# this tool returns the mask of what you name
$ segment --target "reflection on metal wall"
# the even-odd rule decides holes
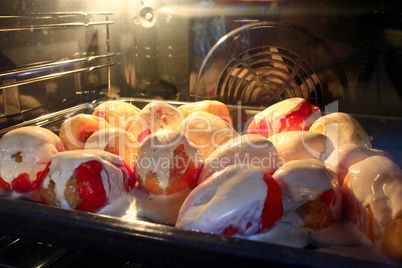
[[[7,122],[13,118],[23,119],[19,114],[39,107],[47,109],[48,104],[86,101],[110,91],[110,96],[126,96],[186,100],[193,100],[197,98],[216,98],[218,91],[217,86],[230,62],[246,52],[262,46],[279,48],[302,57],[318,77],[323,89],[324,103],[338,98],[348,111],[357,112],[398,115],[402,109],[400,86],[398,77],[401,64],[400,19],[392,1],[371,1],[362,8],[358,3],[315,1],[232,1],[142,0],[98,1],[83,0],[65,1],[38,0],[16,1],[0,0],[0,62],[0,121]],[[276,30],[266,35],[253,34],[244,27],[258,22],[265,23],[277,23]],[[292,35],[285,33],[289,27],[298,30]],[[278,98],[274,98],[263,103],[275,102]],[[200,87],[195,95],[197,80]]]
[[[115,64],[112,59],[114,55],[110,50],[108,40],[109,26],[113,24],[112,18],[113,14],[103,6],[103,10],[91,9],[95,7],[83,2],[76,2],[77,5],[67,5],[62,1],[1,1],[5,3],[1,7],[0,20],[1,24],[0,31],[1,42],[0,49],[2,60],[0,78],[0,120],[2,124],[7,124],[52,110],[70,106],[80,101],[86,94],[93,95],[98,93],[108,85],[108,69]]]

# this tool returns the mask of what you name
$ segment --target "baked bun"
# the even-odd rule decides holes
[[[339,113],[333,113],[323,116],[314,122],[311,126],[309,130],[315,132],[325,135],[329,137],[333,143],[334,147],[336,148],[342,145],[351,143],[370,148],[372,147],[371,143],[370,138],[366,132],[356,119],[352,115],[345,113],[337,112]]]
[[[12,130],[5,134],[0,140],[0,188],[9,191],[21,193],[26,193],[35,189],[38,175],[44,170],[50,158],[60,152],[65,150],[63,144],[57,135],[47,129],[35,126],[28,126]]]
[[[319,108],[311,104],[307,101],[301,98],[291,98],[282,101],[270,106],[263,111],[254,116],[247,129],[247,134],[259,134],[267,138],[275,134],[287,131],[292,131],[309,130],[311,124],[321,116],[321,113]]]
[[[224,103],[214,100],[203,100],[205,101],[200,101],[188,104],[182,105],[177,108],[180,112],[182,112],[184,117],[188,117],[191,113],[198,111],[202,111],[207,112],[220,117],[224,120],[228,122],[230,124],[232,124],[228,108],[227,107]]]
[[[344,207],[346,215],[356,224],[359,229],[363,230],[374,243],[380,244],[384,253],[391,258],[402,261],[402,169],[386,156],[371,156],[349,167],[349,169],[342,186],[342,192],[344,199]]]
[[[243,235],[248,236],[263,230],[272,228],[281,217],[283,213],[281,197],[281,190],[277,182],[268,174],[257,168],[244,168],[240,166],[230,166],[216,173],[195,188],[186,199],[181,208],[177,222],[176,227],[224,235]]]
[[[200,152],[202,159],[206,159],[217,148],[229,140],[237,137],[239,135],[234,128],[228,123],[224,120],[218,116],[202,111],[192,113],[181,123],[180,128],[183,133],[190,139],[193,144],[195,144]]]
[[[325,161],[328,167],[330,167],[336,174],[338,178],[338,183],[341,187],[344,179],[348,172],[349,167],[356,163],[357,163],[371,156],[380,155],[390,158],[389,154],[384,151],[371,148],[364,147],[357,144],[345,144],[340,146],[334,150],[332,152]]]
[[[276,148],[270,141],[260,135],[252,134],[245,134],[247,135],[242,135],[228,141],[219,147],[206,158],[198,180],[199,184],[211,176],[216,172],[220,171],[229,166],[234,165],[238,165],[247,168],[253,167],[255,168],[259,168],[265,173],[272,174],[284,163],[278,155]]]
[[[124,195],[129,189],[128,185],[132,185],[131,178],[129,172],[125,169],[124,164],[120,157],[104,151],[96,150],[79,150],[62,152],[53,156],[39,179],[40,185],[40,192],[43,203],[55,206],[89,212],[96,212],[111,204]]]
[[[76,150],[85,148],[85,143],[90,136],[97,131],[101,129],[109,128],[109,125],[105,119],[95,116],[87,114],[78,114],[66,119],[62,124],[59,131],[59,136],[64,145],[67,150]]]
[[[110,127],[122,128],[123,129],[128,129],[134,121],[136,117],[139,113],[140,109],[133,105],[127,102],[123,101],[116,100],[107,101],[102,103],[94,109],[93,114],[95,116],[100,117],[104,119],[109,123]]]
[[[157,222],[172,224],[176,222],[179,209],[185,198],[195,186],[201,166],[201,163],[198,158],[198,150],[180,131],[166,130],[153,133],[145,138],[141,143],[139,148],[139,152],[136,164],[136,178],[139,184],[139,191],[145,192],[145,195],[137,192],[132,193],[136,196],[136,206],[138,207],[140,215]]]
[[[327,227],[338,220],[341,214],[342,204],[341,194],[337,182],[337,178],[333,171],[329,170],[322,161],[314,159],[309,159],[305,160],[296,160],[288,162],[276,171],[273,176],[278,182],[282,189],[282,201],[284,205],[284,215],[287,215],[281,220],[299,227],[317,231]]]
[[[132,169],[134,168],[135,162],[137,155],[139,144],[132,134],[128,132],[123,129],[117,128],[108,128],[99,130],[93,134],[89,137],[85,144],[85,149],[93,149],[106,151],[114,154],[120,156],[125,163]]]
[[[333,145],[330,139],[324,135],[318,133],[307,131],[287,131],[276,134],[268,138],[275,146],[278,152],[279,157],[280,157],[286,162],[294,160],[313,159],[317,159],[323,161],[328,157],[333,150]]]
[[[174,107],[165,102],[159,101],[148,103],[143,109],[142,109],[136,118],[133,123],[127,130],[133,134],[136,139],[140,142],[147,136],[152,133],[155,133],[159,131],[170,130],[177,130],[183,118],[182,114]]]

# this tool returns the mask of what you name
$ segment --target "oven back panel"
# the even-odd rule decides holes
[[[396,1],[288,1],[199,1],[177,0],[155,1],[144,0],[94,1],[84,0],[66,1],[36,0],[24,1],[20,0],[12,1],[0,0],[0,125],[7,126],[50,112],[103,97],[133,97],[187,101],[206,99],[217,99],[228,104],[241,104],[264,107],[288,97],[303,97],[323,108],[335,101],[341,111],[362,114],[400,117],[402,113],[400,76],[402,48],[400,23],[401,17]]]

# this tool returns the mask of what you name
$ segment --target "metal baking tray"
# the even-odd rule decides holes
[[[128,221],[115,217],[83,212],[48,206],[24,200],[11,199],[3,196],[0,200],[0,229],[2,234],[50,244],[103,257],[123,258],[148,265],[205,267],[206,266],[224,266],[238,267],[273,264],[279,264],[283,266],[334,267],[376,267],[380,266],[399,267],[395,264],[373,261],[317,251],[315,247],[296,248],[232,237],[217,235],[194,231],[178,229],[173,226],[154,223],[143,219]],[[374,147],[387,150],[400,166],[402,161],[397,157],[401,151],[401,145],[396,130],[402,128],[401,120],[397,118],[364,117],[356,117],[368,131],[375,130]],[[78,113],[91,113],[100,102],[92,102],[79,105],[69,109],[46,115],[0,131],[0,136],[12,129],[28,125],[35,125],[45,127],[57,133],[60,126],[64,119]],[[258,112],[259,108],[242,107],[241,111],[235,106],[229,106],[234,118],[234,127],[240,127],[244,122],[238,122],[235,113],[248,117]],[[124,99],[142,109],[150,100],[128,98]],[[178,102],[169,102],[174,105],[183,104]],[[390,131],[380,131],[388,128]]]

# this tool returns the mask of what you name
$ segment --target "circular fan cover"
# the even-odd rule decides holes
[[[243,105],[251,105],[255,106],[271,104],[275,103],[281,100],[293,97],[301,97],[307,99],[314,103],[323,98],[322,87],[319,78],[309,64],[297,54],[287,49],[273,46],[264,46],[251,49],[244,52],[239,55],[230,62],[223,71],[218,83],[216,95],[223,102],[229,104],[236,104],[241,101]]]
[[[261,106],[265,107],[291,97],[301,97],[321,108],[335,99],[341,99],[347,90],[347,82],[343,69],[329,47],[319,38],[307,29],[281,23],[271,22],[258,22],[237,27],[218,40],[205,57],[199,69],[195,86],[195,100],[202,99],[217,99],[224,103],[236,105],[240,102],[244,105],[251,106]]]

